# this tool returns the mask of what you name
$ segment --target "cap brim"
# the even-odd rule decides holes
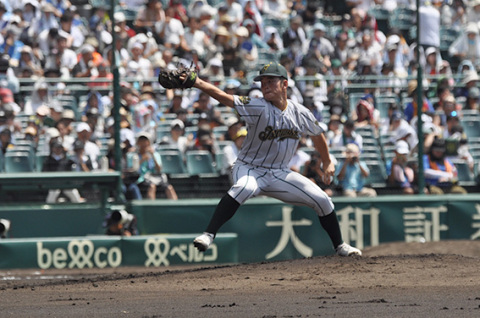
[[[276,74],[264,74],[256,76],[253,80],[256,81],[261,81],[262,77],[279,77],[283,78],[287,79],[286,78],[280,75]]]

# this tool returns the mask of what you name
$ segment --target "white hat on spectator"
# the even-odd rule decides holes
[[[60,137],[60,134],[57,128],[53,127],[51,127],[46,130],[46,134],[51,138],[49,139]]]
[[[144,49],[143,44],[142,44],[139,42],[135,42],[131,47],[132,51],[134,48]]]
[[[425,52],[425,56],[429,56],[428,55],[436,53],[436,51],[437,51],[435,47],[428,47]]]
[[[20,24],[22,21],[21,17],[17,15],[14,15],[10,17],[9,21],[11,24],[15,23]]]
[[[39,116],[49,116],[50,114],[50,108],[45,104],[41,104],[36,110],[36,114]]]
[[[184,129],[185,126],[183,121],[179,119],[174,119],[170,124],[170,126],[172,129],[177,126],[178,126],[182,129]]]
[[[398,44],[392,43],[388,43],[387,45],[386,43],[386,47],[385,45],[387,51],[398,50]]]
[[[66,32],[62,30],[59,30],[58,33],[58,39],[64,39],[68,40],[70,36],[69,33]]]
[[[217,28],[216,33],[218,35],[225,36],[229,37],[230,35],[230,33],[226,27],[222,25]]]
[[[24,6],[28,4],[32,5],[33,7],[38,8],[39,6],[39,2],[35,0],[25,0],[23,3]]]
[[[211,59],[209,64],[212,66],[223,67],[223,65],[222,61],[218,58],[213,58]]]
[[[327,31],[327,29],[325,25],[322,23],[318,22],[316,23],[315,23],[313,27],[313,31],[317,31],[317,30],[325,32]]]
[[[127,128],[122,128],[120,131],[120,139],[123,144],[125,141],[129,141],[129,142],[131,146],[135,145],[135,140],[134,133],[131,129]]]
[[[58,113],[62,113],[64,109],[63,108],[62,104],[58,101],[56,100],[52,100],[49,104],[49,108],[53,111]]]
[[[126,21],[126,17],[124,13],[122,12],[115,12],[114,15],[114,19],[116,23],[118,23],[125,22]]]
[[[142,131],[144,132],[140,132],[137,136],[137,141],[141,138],[145,138],[151,142],[151,136],[148,132]]]
[[[37,134],[37,129],[35,127],[31,126],[27,126],[24,131],[25,135],[30,134],[28,135],[36,136]]]
[[[465,31],[467,33],[473,33],[477,35],[479,34],[479,32],[477,24],[473,22],[471,22],[467,24]]]
[[[395,151],[400,154],[404,154],[404,155],[409,153],[409,146],[407,142],[403,140],[398,140],[395,145]]]
[[[104,43],[108,45],[112,43],[113,39],[113,38],[110,32],[106,31],[107,30],[102,30],[100,34],[100,38],[102,41]]]
[[[243,37],[249,37],[249,32],[247,28],[243,26],[241,26],[237,28],[236,33],[235,31],[236,36]]]
[[[220,22],[229,24],[227,23],[233,24],[235,21],[235,19],[231,16],[229,14],[225,14],[220,18]]]
[[[73,110],[71,109],[65,109],[62,113],[62,119],[66,119],[75,120],[75,114]]]
[[[55,11],[55,7],[50,3],[46,2],[42,4],[42,11],[44,12],[48,12],[53,13]]]
[[[66,88],[66,84],[63,82],[58,82],[55,86],[55,87],[57,91],[61,90],[65,90]]]
[[[148,42],[148,38],[146,34],[142,33],[140,33],[135,36],[136,43],[137,42],[141,43],[143,44]]]
[[[398,35],[394,34],[390,36],[389,36],[386,41],[386,46],[390,45],[391,44],[397,44],[397,45],[399,44],[401,39],[400,38]]]
[[[238,123],[239,123],[239,121],[237,117],[235,116],[231,116],[226,119],[225,120],[225,126],[230,127]]]
[[[205,6],[205,4],[201,7],[200,12],[200,14],[203,16],[207,15],[210,16],[214,16],[217,12],[217,10],[213,7],[207,4]]]
[[[24,45],[24,46],[20,48],[20,53],[32,53],[33,51],[31,47],[27,45]]]
[[[90,44],[85,44],[81,47],[80,52],[83,54],[89,53],[93,53],[95,50],[94,46]]]
[[[76,128],[76,132],[78,133],[84,131],[91,132],[91,129],[89,125],[85,122],[82,122],[78,124]]]
[[[478,81],[479,79],[478,73],[476,71],[472,70],[466,73],[464,78],[462,82],[463,86],[464,85],[470,82],[474,81]]]
[[[435,132],[435,128],[434,124],[430,123],[424,123],[422,126],[423,135],[424,134],[430,134]]]
[[[353,143],[348,143],[345,147],[345,151],[347,154],[356,155],[358,156],[360,154],[360,150],[358,146],[359,145],[357,145]]]

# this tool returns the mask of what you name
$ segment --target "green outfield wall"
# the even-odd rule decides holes
[[[53,265],[54,254],[60,257],[61,264],[70,263],[66,259],[75,253],[68,253],[68,245],[75,250],[83,246],[94,258],[98,245],[101,249],[98,256],[102,265],[109,255],[114,261],[107,266],[145,266],[145,243],[148,239],[162,237],[161,243],[154,254],[164,255],[165,246],[180,246],[189,257],[204,262],[192,249],[191,240],[205,229],[218,201],[217,199],[186,199],[178,201],[158,200],[132,201],[125,209],[136,215],[141,236],[127,239],[108,237],[98,238],[104,231],[101,225],[104,215],[101,207],[94,205],[20,206],[0,207],[0,218],[11,219],[12,226],[7,239],[0,240],[0,259],[12,258],[14,254],[29,254],[30,259],[36,259],[35,268],[46,262],[50,251]],[[359,248],[397,241],[415,241],[419,242],[458,239],[480,240],[480,195],[469,194],[461,196],[382,196],[375,198],[333,198],[335,207],[345,241]],[[221,228],[219,235],[235,235],[231,242],[217,250],[218,256],[209,258],[207,262],[255,262],[267,260],[280,260],[330,254],[334,252],[328,237],[321,227],[314,211],[305,207],[287,205],[277,200],[265,198],[254,198],[243,205],[230,221]],[[110,252],[112,248],[120,248],[122,260],[118,265],[115,261],[117,252]],[[181,258],[169,260],[168,265],[185,263]],[[168,266],[163,261],[149,266]],[[45,258],[44,263],[38,260],[42,251]],[[0,268],[8,268],[5,262],[0,262]],[[90,240],[95,248],[88,242],[80,244],[84,240]],[[235,256],[230,255],[231,249],[235,249]],[[180,243],[169,241],[181,239]],[[93,266],[99,267],[94,261]]]
[[[480,239],[480,195],[446,196],[382,196],[374,198],[333,198],[335,208],[345,241],[359,248],[397,241],[434,241],[450,239]],[[314,211],[306,207],[287,205],[277,200],[266,198],[254,198],[243,205],[229,222],[219,232],[237,233],[239,241],[239,262],[251,262],[267,260],[279,260],[330,254],[334,252],[327,235],[321,227],[317,216]],[[142,234],[167,233],[190,233],[203,231],[213,213],[217,200],[193,200],[177,203],[166,201],[159,205],[154,202],[144,201],[133,202],[130,208],[137,216]]]

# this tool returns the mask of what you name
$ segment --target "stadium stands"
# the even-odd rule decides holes
[[[176,118],[176,114],[167,113],[170,103],[167,97],[167,91],[156,85],[154,89],[159,109],[162,113],[155,129],[156,150],[160,153],[165,172],[171,175],[172,183],[182,188],[179,192],[186,195],[198,194],[204,189],[206,193],[214,186],[215,177],[222,186],[229,184],[224,179],[226,171],[220,164],[223,160],[223,149],[228,142],[221,140],[227,130],[227,126],[219,126],[212,129],[219,150],[213,159],[210,153],[190,152],[181,155],[177,150],[158,144],[165,136],[170,136],[170,122]],[[388,116],[388,108],[391,103],[398,103],[402,108],[413,99],[406,93],[408,80],[415,77],[404,78],[400,87],[385,87],[379,84],[386,78],[378,74],[370,74],[359,77],[356,69],[347,71],[340,76],[347,84],[342,89],[349,111],[346,115],[351,117],[359,100],[368,92],[374,92],[375,106],[382,120]],[[363,138],[363,150],[362,157],[368,162],[373,172],[369,181],[377,187],[385,187],[385,163],[393,157],[394,146],[389,144],[390,134],[381,134],[373,127],[368,126],[355,129]],[[33,171],[41,171],[42,162],[47,155],[46,137],[40,136],[37,148],[25,140],[21,132],[15,136],[15,148],[0,155],[0,172]],[[73,110],[75,119],[73,127],[82,120],[82,112],[87,100],[87,95],[90,90],[91,78],[55,78],[46,80],[52,88],[51,92],[64,110]],[[400,29],[410,45],[416,33],[414,24],[415,12],[411,8],[397,7],[392,13],[380,6],[369,8],[368,13],[377,19],[378,29],[386,34],[393,27]],[[480,158],[480,115],[478,110],[462,109],[462,126],[467,136],[471,155],[477,163]],[[79,7],[79,12],[88,14],[82,15],[77,22],[88,28],[93,9],[102,6],[109,7],[111,3],[105,0],[74,0],[74,4]],[[314,22],[321,22],[327,29],[327,36],[333,41],[342,28],[342,15],[323,15],[318,11]],[[442,59],[449,61],[447,52],[451,43],[461,35],[460,29],[441,25],[440,31],[440,48]],[[37,78],[20,78],[19,92],[14,94],[21,107],[26,102],[32,100],[32,90]],[[134,98],[141,99],[141,85],[145,82],[157,83],[155,77],[150,78],[130,77],[122,75],[122,90],[131,89],[140,93]],[[285,59],[293,54],[289,49],[278,51],[259,49],[256,63],[260,65],[267,61]],[[274,26],[280,35],[289,27],[289,19],[278,19],[265,16],[263,20],[263,27]],[[438,70],[436,75],[425,74],[430,87],[426,87],[432,102],[439,101],[438,96],[434,96],[437,83],[441,75]],[[463,182],[475,183],[478,178],[478,163],[474,172],[466,175],[464,163],[458,163],[459,171]],[[242,84],[241,94],[247,92],[252,78],[258,70],[247,70],[243,78],[238,78]],[[23,130],[34,120],[31,115],[19,112],[15,119]],[[195,125],[185,127],[185,135],[192,133],[196,138],[198,128],[195,124],[200,115],[188,113],[187,118]],[[296,63],[292,76],[297,84],[302,83],[301,56],[291,63]],[[107,134],[98,138],[101,156],[107,154],[111,136]],[[129,26],[133,27],[133,23],[137,10],[118,6],[117,10],[121,10],[125,15]],[[457,93],[457,89],[462,88],[462,74],[452,74],[453,83],[452,92]],[[218,106],[223,119],[236,114],[230,107]],[[333,78],[328,62],[323,75],[326,83],[330,84]],[[61,81],[66,85],[66,93],[57,95],[53,88]],[[330,107],[327,100],[322,110],[324,120],[330,119]],[[339,160],[344,159],[341,150],[331,149],[331,153]],[[218,0],[208,0],[205,2],[217,8],[225,3]],[[100,89],[106,99],[110,97],[111,85]],[[466,106],[466,96],[456,96],[458,104]],[[122,94],[122,103],[125,109],[134,109],[135,105],[126,105],[127,101]],[[132,111],[127,117],[131,124],[135,126],[135,115]],[[305,24],[306,35],[311,37],[311,25]],[[183,5],[187,8],[192,4],[191,0],[182,0]],[[161,0],[164,8],[170,6],[170,0]],[[96,36],[95,40],[99,40],[97,34],[89,34],[89,40]],[[185,92],[185,97],[194,98],[194,94]],[[313,148],[301,148],[308,153],[312,153]],[[348,31],[350,37],[356,35],[353,29]],[[176,63],[182,56],[175,56]],[[193,99],[188,106],[190,113]],[[101,46],[108,46],[99,42],[99,51]],[[238,73],[231,77],[237,79]],[[199,186],[202,181],[206,187]],[[107,16],[102,22],[109,21]],[[221,80],[228,80],[228,75]],[[143,127],[135,127],[137,131]],[[75,52],[79,51],[80,45]]]

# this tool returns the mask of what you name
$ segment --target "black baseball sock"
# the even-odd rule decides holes
[[[340,244],[344,243],[343,242],[342,235],[341,233],[339,224],[335,211],[333,211],[333,212],[326,216],[320,217],[319,218],[321,224],[328,234],[333,244],[335,250]]]
[[[226,223],[236,212],[241,205],[227,193],[222,198],[217,206],[208,226],[205,232],[211,233],[215,235],[222,225]]]

